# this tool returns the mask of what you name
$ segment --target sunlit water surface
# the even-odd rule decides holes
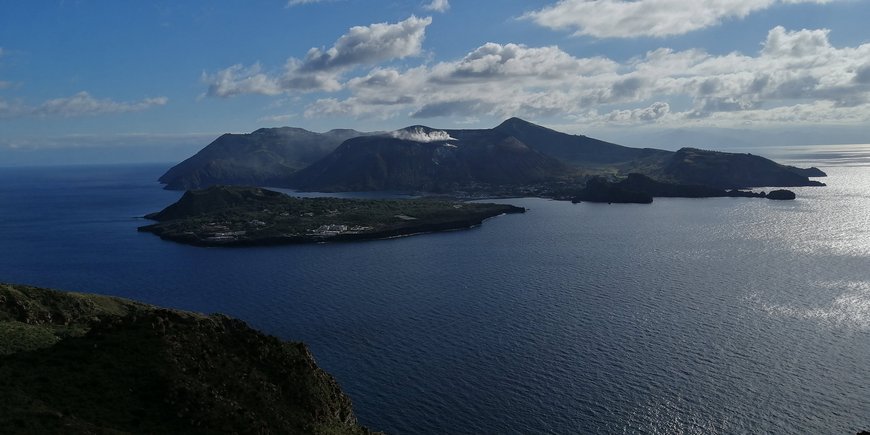
[[[651,205],[572,204],[538,199],[507,200],[530,209],[527,214],[498,217],[473,230],[360,243],[235,249],[196,248],[172,243],[135,231],[145,213],[158,210],[180,197],[153,182],[167,166],[0,169],[0,280],[122,296],[182,309],[231,314],[279,338],[307,341],[321,366],[336,376],[353,401],[361,422],[375,429],[395,433],[853,433],[870,425],[870,146],[770,149],[768,154],[803,165],[818,165],[829,173],[825,188],[799,188],[797,201],[779,202],[757,199],[658,199]]]

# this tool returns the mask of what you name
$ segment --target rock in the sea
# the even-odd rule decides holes
[[[593,177],[587,181],[585,188],[577,193],[572,199],[573,203],[583,202],[614,203],[628,203],[649,204],[653,202],[653,197],[646,193],[640,192],[622,187],[619,183],[611,182],[602,177]]]
[[[767,198],[773,200],[794,200],[796,197],[795,193],[789,190],[782,189],[778,190],[774,190],[770,192],[766,195]]]

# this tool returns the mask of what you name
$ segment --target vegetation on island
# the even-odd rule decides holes
[[[202,246],[234,246],[357,240],[385,238],[427,232],[461,229],[479,225],[485,219],[507,213],[520,213],[525,209],[509,205],[426,199],[378,200],[323,198],[297,198],[266,189],[249,187],[214,186],[203,190],[186,192],[179,201],[159,212],[145,216],[159,223],[140,227],[140,231],[151,232],[165,239]]]
[[[318,367],[304,343],[282,341],[253,330],[243,322],[221,315],[207,315],[161,308],[112,297],[62,292],[20,285],[0,284],[0,424],[3,433],[57,433],[80,434],[105,433],[250,433],[371,434],[357,423],[349,400],[332,377]]]

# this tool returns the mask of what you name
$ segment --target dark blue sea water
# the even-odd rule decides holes
[[[865,160],[807,153],[799,156],[829,171],[828,188],[798,188],[799,199],[791,203],[752,199],[657,199],[653,205],[576,204],[535,199],[508,200],[531,209],[527,214],[496,217],[477,229],[361,243],[236,249],[198,248],[175,244],[135,230],[143,215],[176,201],[180,193],[165,191],[154,181],[168,166],[119,166],[0,169],[0,279],[4,281],[121,296],[181,309],[228,313],[281,338],[307,341],[321,366],[337,377],[352,399],[361,422],[389,433],[691,433],[851,433],[870,428],[870,168]]]

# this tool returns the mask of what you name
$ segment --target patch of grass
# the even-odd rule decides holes
[[[32,350],[49,347],[57,343],[61,339],[51,329],[17,322],[0,322],[0,355],[7,355],[19,352]]]

